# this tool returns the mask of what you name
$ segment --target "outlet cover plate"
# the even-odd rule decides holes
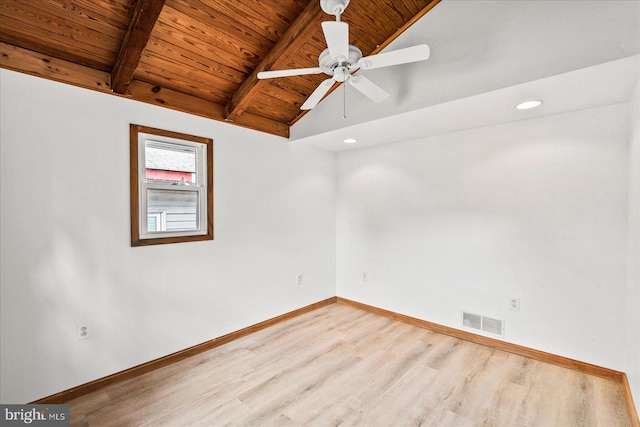
[[[82,340],[87,339],[91,337],[91,329],[89,324],[85,322],[77,324],[76,333],[77,340]]]

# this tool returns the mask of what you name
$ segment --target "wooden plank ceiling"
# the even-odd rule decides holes
[[[300,106],[326,76],[322,74],[257,81],[256,72],[274,69],[318,67],[317,57],[326,47],[320,22],[336,19],[322,11],[317,0],[0,0],[0,66],[6,68],[179,110],[281,136],[288,137],[289,127],[303,115]],[[350,43],[360,48],[365,56],[378,52],[433,7],[440,0],[352,0],[341,19],[350,23]]]

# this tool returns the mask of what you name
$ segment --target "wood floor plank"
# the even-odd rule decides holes
[[[332,304],[288,320],[190,358],[70,401],[71,426],[409,426],[630,426],[623,390],[619,383],[448,336],[342,304]]]

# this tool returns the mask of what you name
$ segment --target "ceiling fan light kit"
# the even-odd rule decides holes
[[[347,22],[340,21],[340,17],[349,3],[349,0],[319,0],[323,12],[336,17],[336,21],[327,21],[321,23],[327,47],[319,56],[319,67],[284,70],[263,71],[258,73],[258,79],[263,79],[324,73],[331,77],[320,84],[301,106],[302,111],[314,108],[327,93],[336,82],[340,83],[347,82],[372,101],[378,103],[383,101],[390,96],[386,91],[365,77],[359,74],[354,74],[358,69],[367,70],[426,60],[430,55],[429,46],[424,44],[388,52],[363,57],[361,51],[355,46],[349,44],[349,26]]]

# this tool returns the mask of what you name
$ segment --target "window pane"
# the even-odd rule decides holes
[[[151,214],[149,215],[148,216],[148,230],[149,232],[158,231],[158,222],[157,220],[158,218],[156,214]]]
[[[196,149],[191,147],[163,143],[152,141],[145,141],[145,166],[146,172],[145,177],[148,182],[167,182],[179,184],[188,185],[196,183]]]
[[[148,207],[149,211],[163,211],[165,225],[164,230],[169,231],[194,230],[198,230],[198,217],[197,213],[198,203],[198,191],[178,190],[174,191],[170,190],[159,190],[151,189],[147,191]],[[157,231],[151,229],[151,225],[149,222],[149,231]]]

